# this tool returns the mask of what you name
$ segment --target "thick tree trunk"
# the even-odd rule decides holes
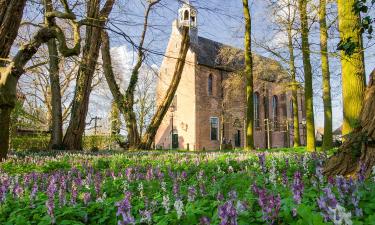
[[[292,99],[293,107],[292,105],[293,115],[293,146],[295,147],[299,147],[300,145],[300,138],[299,125],[298,104],[298,96],[297,98],[298,90],[298,84],[296,80],[296,74],[295,59],[293,43],[292,31],[292,27],[293,25],[291,21],[289,21],[287,32],[288,34],[288,46],[290,58],[289,61],[289,65],[291,73],[292,83]],[[290,13],[290,6],[291,8],[290,4],[288,7],[289,11],[289,15]]]
[[[343,135],[348,134],[355,129],[359,122],[359,118],[363,103],[364,92],[366,88],[363,44],[362,40],[361,27],[360,23],[361,23],[360,15],[353,10],[353,6],[357,0],[338,0],[339,28],[341,41],[345,41],[349,39],[357,45],[352,55],[347,55],[343,50],[341,53],[342,75],[343,103],[343,126],[342,131]]]
[[[10,122],[10,116],[12,109],[13,108],[7,107],[1,107],[0,110],[0,156],[0,162],[6,159],[9,147],[9,140]]]
[[[251,19],[250,8],[247,0],[243,0],[243,6],[245,22],[245,65],[246,87],[247,108],[246,113],[246,143],[245,149],[250,150],[255,149],[254,144],[254,138],[253,134],[254,130],[254,119],[253,88],[253,64],[251,48]]]
[[[26,0],[0,0],[0,65],[5,65],[1,58],[8,58],[9,53],[14,41],[16,38],[18,33],[18,29],[22,20],[23,12],[26,2]]]
[[[321,51],[322,73],[323,99],[324,107],[324,128],[323,143],[322,147],[324,151],[329,150],[332,148],[333,137],[332,136],[332,107],[331,94],[330,75],[329,66],[328,49],[327,44],[328,36],[326,20],[326,0],[320,0],[319,16],[320,18],[320,39]]]
[[[51,136],[49,148],[52,149],[62,149],[63,130],[62,117],[62,112],[61,91],[59,75],[59,63],[57,47],[55,39],[51,39],[48,43],[49,59],[49,68],[51,88],[51,101],[52,115],[51,132]]]
[[[50,123],[51,135],[49,146],[49,149],[62,149],[63,128],[62,119],[62,112],[61,91],[59,75],[59,58],[57,44],[55,39],[52,39],[47,42],[49,57],[49,73],[51,89],[51,111],[52,123]],[[51,0],[45,0],[45,12],[53,12],[53,7]],[[55,18],[49,19],[46,16],[45,20],[46,26],[55,26]]]
[[[307,0],[298,0],[299,9],[301,21],[302,51],[303,57],[303,61],[305,80],[305,108],[306,112],[307,144],[307,151],[315,151],[315,134],[314,115],[313,100],[312,77],[312,71],[310,57],[309,34],[308,22],[307,13]]]
[[[172,79],[165,96],[162,102],[159,106],[146,131],[142,139],[141,144],[137,147],[140,149],[151,149],[151,147],[158,129],[172,102],[180,82],[185,63],[187,53],[189,49],[190,44],[189,33],[188,28],[184,27],[182,31],[182,38],[178,57],[177,62],[175,66],[174,73]]]
[[[326,162],[324,173],[329,176],[341,175],[348,176],[356,176],[360,169],[361,164],[365,170],[365,176],[370,176],[372,168],[375,164],[375,79],[374,81],[375,74],[375,70],[371,73],[369,85],[366,91],[363,106],[360,117],[360,126],[356,128],[353,132],[346,136],[346,140],[340,148],[339,151]]]
[[[72,108],[70,122],[63,140],[63,144],[66,149],[73,150],[82,150],[82,139],[86,124],[86,117],[87,115],[92,81],[100,49],[101,41],[101,32],[111,10],[114,1],[108,1],[110,5],[106,4],[104,7],[105,13],[100,13],[99,6],[100,8],[100,0],[90,0],[87,4],[87,18],[93,18],[93,26],[86,26],[86,34],[84,50],[76,81],[76,88]],[[105,17],[105,21],[101,20]]]

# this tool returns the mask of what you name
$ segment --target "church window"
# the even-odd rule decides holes
[[[293,102],[293,100],[291,99],[289,104],[290,106],[290,112],[291,118],[294,118]]]
[[[210,120],[210,138],[213,142],[214,141],[218,140],[218,136],[219,130],[218,131],[219,125],[219,121],[217,117],[211,117]]]
[[[211,96],[213,95],[213,77],[211,73],[208,78],[208,95]]]
[[[256,128],[259,128],[260,126],[260,120],[259,107],[260,109],[259,93],[257,92],[255,92],[253,98],[254,104],[253,102],[254,106],[254,123]]]
[[[184,20],[189,20],[189,11],[187,10],[185,10],[184,15]]]
[[[275,130],[278,129],[278,98],[277,96],[273,96],[272,101],[272,113],[273,125]]]

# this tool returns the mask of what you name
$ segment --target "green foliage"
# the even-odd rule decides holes
[[[218,213],[218,207],[224,203],[216,198],[218,193],[222,193],[227,201],[229,192],[235,190],[237,194],[237,199],[246,202],[247,210],[238,214],[237,224],[267,224],[263,219],[262,210],[258,202],[258,197],[251,189],[251,185],[255,183],[263,188],[267,188],[268,193],[280,194],[281,200],[281,206],[278,220],[273,224],[310,225],[333,224],[324,221],[317,203],[317,197],[322,195],[322,185],[327,186],[327,180],[317,186],[315,174],[316,164],[315,158],[322,159],[325,155],[316,155],[306,154],[304,148],[267,151],[266,166],[266,173],[261,170],[257,153],[234,151],[221,153],[213,152],[192,153],[188,152],[135,152],[123,154],[105,152],[99,153],[77,153],[41,152],[30,155],[18,153],[18,157],[13,156],[7,161],[0,165],[0,171],[4,174],[16,176],[18,180],[24,182],[24,173],[37,172],[49,175],[56,173],[63,174],[72,173],[72,168],[77,168],[82,176],[83,185],[79,189],[77,202],[74,206],[69,203],[71,195],[70,191],[66,192],[68,204],[64,206],[59,205],[58,191],[55,195],[55,213],[56,224],[117,224],[118,220],[116,203],[124,199],[124,190],[132,193],[131,202],[132,208],[131,213],[135,218],[137,224],[142,224],[140,210],[144,210],[152,201],[157,203],[153,209],[152,224],[198,224],[203,216],[210,218],[212,225],[221,223]],[[51,220],[47,213],[46,203],[47,197],[46,192],[49,181],[44,179],[39,181],[39,191],[34,201],[30,201],[31,184],[23,191],[21,198],[15,198],[13,193],[9,192],[5,201],[0,204],[0,224],[51,224]],[[353,224],[374,224],[375,206],[375,182],[368,180],[363,186],[359,186],[360,206],[363,210],[364,216],[359,217],[352,216]],[[301,171],[303,176],[304,190],[301,204],[297,205],[294,201],[292,189],[293,176],[296,171]],[[102,177],[101,188],[101,197],[104,192],[107,197],[97,202],[94,183],[86,184],[88,167],[95,174],[100,173]],[[179,220],[173,204],[176,198],[173,193],[174,182],[178,179],[180,190],[180,197],[184,203],[184,213]],[[197,196],[194,202],[187,201],[188,189],[191,185],[197,189]],[[170,197],[170,212],[166,214],[161,202],[166,194]],[[162,178],[145,179],[150,168],[153,168],[153,173],[156,177],[156,169],[163,173]],[[276,184],[270,183],[270,170],[273,165],[277,168]],[[93,199],[87,204],[83,204],[83,192],[89,192]],[[282,183],[281,171],[285,170],[289,185],[285,186]],[[125,170],[132,168],[133,179],[128,180]],[[204,186],[206,191],[205,195],[201,195],[199,189],[200,185]],[[161,187],[161,181],[165,182],[165,192]],[[186,178],[181,178],[182,171],[186,173]],[[292,212],[295,208],[298,215],[293,216]],[[68,191],[72,183],[67,181]],[[139,188],[142,183],[142,196]],[[345,206],[348,211],[354,208]],[[202,178],[198,178],[199,174],[203,174]],[[337,196],[337,190],[333,189]],[[285,159],[289,160],[287,165]]]
[[[370,7],[371,7],[375,4],[375,0],[357,0],[354,5],[353,7],[353,11],[357,14],[362,15],[360,14],[364,14],[364,15],[361,19],[361,25],[360,29],[362,34],[367,34],[367,38],[371,39],[372,38],[373,30],[373,24],[375,21],[373,17],[365,14],[369,13],[368,12]],[[352,41],[352,38],[346,38],[348,39],[340,40],[340,41],[337,46],[337,50],[341,51],[341,50],[345,52],[346,55],[352,55],[357,47],[359,47],[359,43],[355,42]]]

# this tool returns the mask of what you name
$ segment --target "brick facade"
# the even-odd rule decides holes
[[[177,90],[174,102],[174,111],[170,110],[165,117],[156,135],[155,142],[157,148],[168,149],[172,148],[172,122],[174,132],[175,142],[179,149],[200,150],[216,150],[220,148],[220,140],[222,139],[232,143],[233,147],[244,147],[244,121],[246,108],[245,87],[245,79],[241,78],[239,87],[235,87],[237,95],[230,97],[224,85],[237,70],[233,69],[235,64],[243,64],[241,57],[234,57],[235,62],[230,63],[233,68],[221,66],[218,57],[218,48],[229,48],[239,53],[243,51],[200,37],[193,39],[191,46],[188,53],[180,84]],[[266,148],[269,141],[271,147],[285,147],[292,146],[293,136],[292,125],[291,92],[288,87],[286,72],[282,69],[279,63],[271,59],[254,55],[254,92],[258,97],[258,104],[259,126],[255,127],[254,132],[255,147],[260,148]],[[172,33],[167,47],[166,54],[161,66],[157,87],[157,102],[160,103],[165,94],[174,72],[174,67],[180,46],[181,38],[177,22],[172,24]],[[298,94],[300,122],[305,114],[302,109],[304,104],[303,93]],[[212,140],[211,117],[213,121],[218,121],[217,136],[216,140]],[[304,129],[300,125],[301,140],[304,145]],[[268,133],[265,119],[269,119],[270,123]],[[273,110],[273,104],[277,106],[277,111]],[[287,129],[287,120],[289,124],[289,129]]]

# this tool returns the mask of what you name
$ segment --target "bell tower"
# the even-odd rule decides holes
[[[191,5],[189,0],[184,0],[184,2],[178,12],[178,28],[187,27],[189,28],[189,33],[191,42],[196,43],[198,42],[198,37],[197,18],[197,9],[193,6]]]

